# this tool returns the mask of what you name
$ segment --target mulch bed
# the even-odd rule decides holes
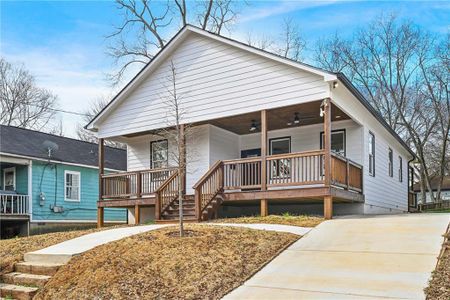
[[[4,240],[0,240],[0,275],[12,272],[14,264],[23,260],[23,255],[28,252],[39,250],[70,239],[101,230],[116,228],[120,226],[115,226],[113,227],[106,227],[99,229],[93,229],[70,231],[59,232],[36,235],[28,237],[15,238]]]
[[[211,222],[226,223],[234,223],[255,224],[255,223],[272,224],[287,225],[303,227],[314,227],[324,221],[322,217],[302,215],[298,216],[292,215],[285,216],[281,215],[270,215],[265,217],[255,216],[250,217],[228,218],[214,220]]]
[[[37,295],[35,299],[205,299],[219,299],[241,284],[289,245],[297,240],[299,236],[287,233],[254,230],[250,229],[199,225],[186,225],[187,237],[180,237],[176,227],[169,227],[144,233],[97,247],[79,256],[75,257],[57,273]]]

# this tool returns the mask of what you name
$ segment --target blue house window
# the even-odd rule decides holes
[[[79,172],[71,171],[65,171],[65,201],[80,201],[80,174]]]

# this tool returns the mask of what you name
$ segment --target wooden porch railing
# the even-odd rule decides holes
[[[173,173],[175,169],[173,168],[165,168],[163,169],[152,169],[139,171],[115,173],[113,174],[104,174],[101,176],[103,191],[102,199],[116,199],[136,197],[143,197],[151,195],[159,188],[161,184],[167,180]]]
[[[261,158],[257,157],[258,158],[248,158],[231,160],[227,160],[223,161],[224,185],[224,190],[249,189],[256,189],[261,187]]]
[[[155,192],[155,216],[156,220],[161,220],[161,214],[169,207],[172,202],[178,198],[178,194],[179,176],[178,170],[174,170],[170,177],[165,181],[159,187]]]
[[[9,194],[0,194],[0,214],[13,215],[25,215],[29,213],[29,206],[28,202],[29,200],[29,196],[27,195]]]
[[[267,185],[268,187],[275,186],[285,186],[308,185],[320,184],[324,183],[323,166],[324,150],[320,150],[314,151],[292,153],[268,156],[266,159],[267,161],[268,180]]]
[[[223,192],[224,186],[224,163],[221,161],[217,161],[209,170],[194,186],[195,193],[195,197],[196,219],[201,220],[202,213],[206,210],[208,206],[211,202],[219,193]]]
[[[348,190],[354,190],[352,191],[362,192],[362,185],[363,177],[362,166],[354,162],[347,158],[341,156],[335,153],[332,153],[331,166],[331,181],[332,185],[339,186],[344,188]]]

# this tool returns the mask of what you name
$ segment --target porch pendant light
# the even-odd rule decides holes
[[[300,120],[297,112],[295,113],[294,124],[298,125],[300,122]]]
[[[251,126],[249,130],[251,132],[256,131],[257,129],[255,120],[252,120],[251,122]]]

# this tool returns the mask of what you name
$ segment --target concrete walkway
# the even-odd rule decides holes
[[[360,217],[333,220],[322,223],[286,250],[244,284],[225,297],[226,299],[425,299],[423,291],[435,267],[437,257],[443,240],[442,236],[450,220],[450,214],[411,214],[403,215]]]
[[[110,229],[97,232],[81,236],[37,251],[26,253],[24,257],[25,262],[41,263],[64,264],[68,262],[74,255],[78,255],[95,247],[104,244],[137,234],[165,227],[170,225],[146,225],[144,226],[138,226]]]
[[[268,224],[247,224],[227,223],[204,223],[202,224],[208,225],[229,226],[236,227],[251,228],[249,229],[264,230],[282,232],[286,232],[291,233],[302,236],[306,234],[311,230],[314,228],[310,227],[302,227],[286,225]]]

